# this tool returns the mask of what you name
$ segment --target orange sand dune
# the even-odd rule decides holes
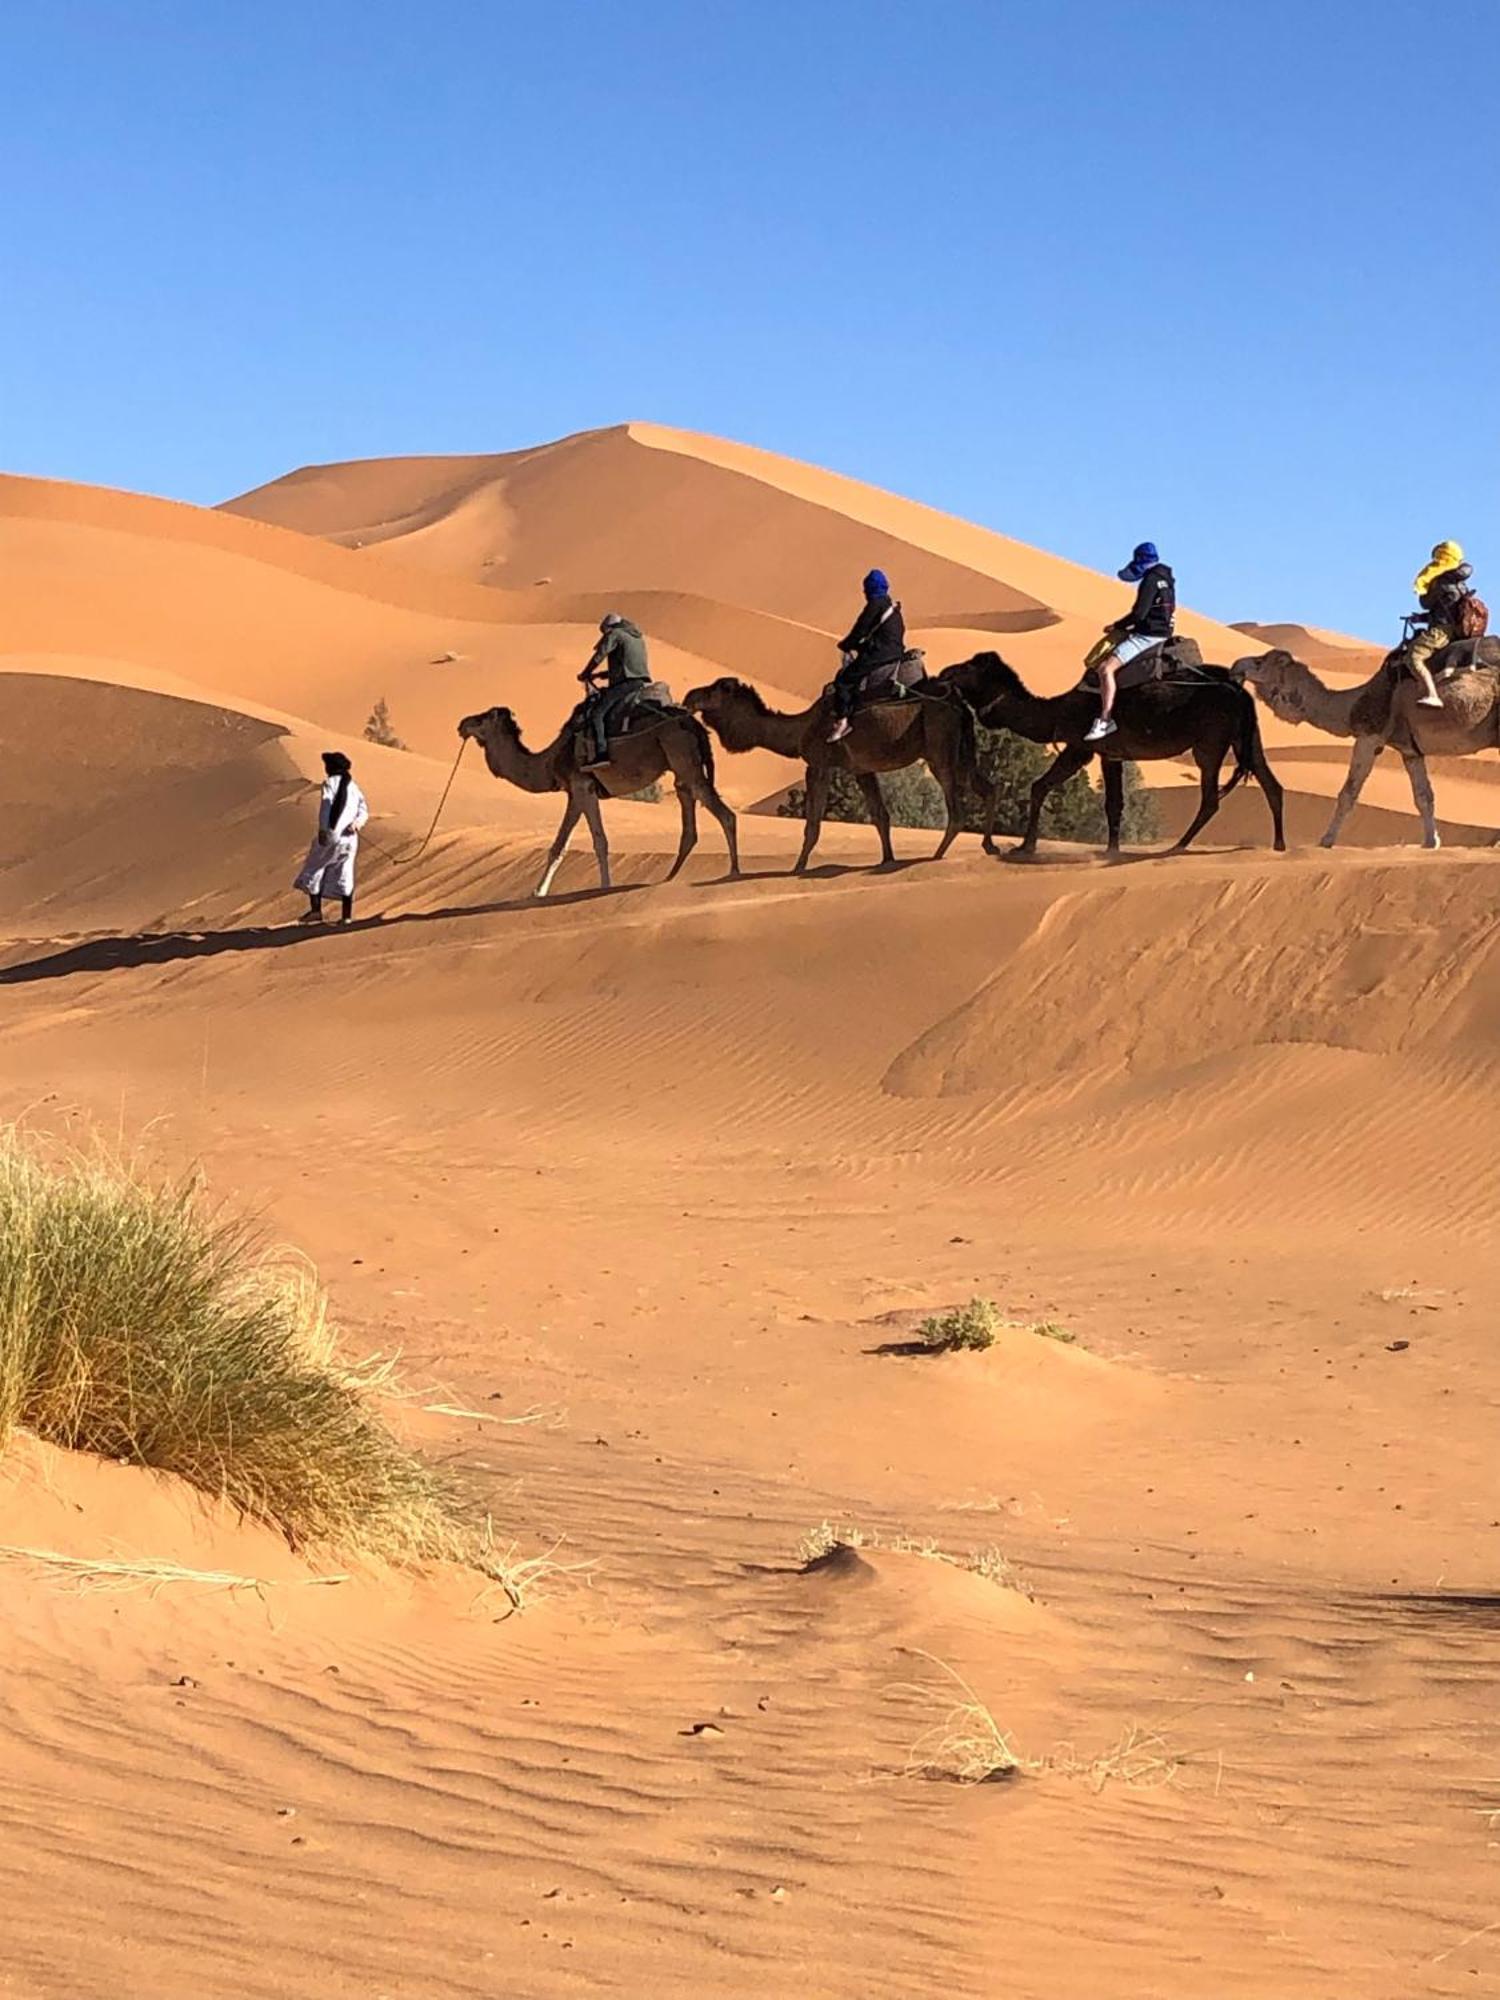
[[[19,931],[6,897],[4,1111],[102,1118],[254,1204],[328,1274],[349,1339],[447,1390],[442,1447],[482,1486],[505,1533],[591,1568],[503,1624],[482,1601],[340,1586],[304,1603],[282,1553],[131,1492],[133,1469],[59,1486],[71,1514],[24,1485],[0,1491],[0,1544],[100,1555],[150,1545],[268,1578],[260,1595],[188,1584],[100,1597],[30,1562],[0,1558],[7,1975],[35,1994],[399,1991],[560,1996],[608,1987],[686,1996],[808,1996],[1306,1996],[1466,1992],[1494,1970],[1485,1778],[1499,1753],[1483,1610],[1493,1556],[1491,1296],[1500,1075],[1491,859],[1484,855],[1206,853],[1113,870],[1058,850],[1030,869],[978,858],[871,874],[867,831],[834,828],[821,875],[789,881],[789,824],[746,821],[747,881],[725,885],[711,853],[668,890],[658,816],[631,818],[622,893],[598,899],[576,855],[553,907],[516,902],[529,831],[507,817],[444,841],[431,867],[381,878],[382,923],[342,936],[250,931],[98,941]],[[120,689],[116,762],[99,765],[101,822],[138,818],[128,766],[169,751],[242,774],[245,866],[279,821],[299,737]],[[1012,1322],[991,1352],[935,1358],[909,1351],[921,1317],[981,1292]],[[969,1790],[941,1778],[987,1729],[1022,1768]],[[162,921],[191,924],[198,876],[158,885]],[[806,1565],[824,1522],[868,1546]],[[90,689],[15,683],[37,711]]]
[[[873,487],[773,454],[702,435],[634,422],[521,452],[476,458],[363,461],[304,470],[225,504],[227,510],[347,542],[392,544],[434,569],[516,588],[543,580],[558,587],[616,593],[628,610],[630,589],[682,591],[756,609],[831,634],[844,630],[858,606],[858,579],[874,564],[890,571],[912,625],[974,614],[1047,624],[1057,617],[1078,619],[1094,635],[1130,601],[1126,587],[1093,571]],[[1218,658],[1245,651],[1244,636],[1189,613],[1182,623]]]
[[[836,474],[723,440],[636,422],[505,455],[352,462],[304,469],[227,503],[224,510],[358,547],[359,559],[379,563],[394,551],[432,571],[535,597],[536,605],[590,619],[615,604],[664,640],[768,686],[811,698],[834,664],[824,640],[842,630],[857,603],[857,578],[874,562],[892,573],[912,636],[935,668],[983,649],[1000,649],[1040,693],[1056,692],[1075,682],[1083,654],[1129,598],[1115,579]],[[1266,644],[1284,644],[1342,684],[1378,664],[1377,649],[1303,626],[1226,626],[1184,611],[1180,627],[1222,664]],[[1288,782],[1311,802],[1331,798],[1343,780],[1349,746],[1294,729],[1263,711],[1263,732],[1270,752],[1296,751]],[[1375,814],[1353,829],[1354,839],[1391,839],[1390,814],[1412,814],[1404,777],[1382,773],[1367,796]],[[1472,798],[1449,799],[1443,802],[1454,830],[1493,827],[1493,808]],[[793,776],[782,766],[757,793],[747,780],[738,797],[769,797]],[[1310,802],[1299,818],[1308,826],[1326,808]]]
[[[594,643],[598,612],[575,604],[540,610],[530,599],[424,575],[395,561],[363,559],[284,530],[166,501],[45,481],[0,478],[0,554],[13,581],[0,666],[93,660],[103,676],[183,689],[304,718],[342,736],[358,736],[376,701],[385,698],[398,734],[416,749],[444,759],[455,751],[459,716],[500,701],[516,708],[534,744],[548,740],[579,695],[575,676]],[[724,772],[733,797],[748,803],[786,780],[783,760],[753,757]],[[681,689],[722,672],[721,662],[669,642],[657,647],[657,669]],[[753,646],[731,657],[737,668]]]
[[[534,735],[557,723],[601,606],[640,610],[678,681],[734,670],[805,700],[860,569],[884,559],[937,658],[996,644],[1042,685],[1061,685],[1120,586],[887,495],[719,442],[633,425],[502,458],[320,469],[217,512],[47,482],[0,481],[0,533],[11,597],[0,669],[0,1113],[53,1133],[103,1128],[249,1211],[318,1266],[351,1349],[400,1357],[422,1395],[392,1411],[482,1496],[499,1536],[560,1566],[521,1617],[463,1576],[336,1575],[150,1474],[9,1440],[0,1459],[0,1991],[35,2000],[658,1994],[665,2000],[1343,2000],[1449,2000],[1500,1979],[1493,1909],[1500,1728],[1492,1702],[1500,1000],[1494,855],[1412,852],[1402,772],[1378,773],[1353,829],[1388,846],[1310,848],[1348,746],[1266,727],[1292,797],[1293,853],[1267,851],[1264,801],[1247,785],[1191,856],[1120,864],[1056,845],[1027,867],[899,832],[897,867],[878,871],[869,828],[828,827],[814,872],[793,879],[794,822],[743,816],[744,880],[727,882],[714,830],[671,886],[672,806],[611,806],[618,890],[602,896],[580,842],[545,905],[528,896],[560,807],[461,766],[443,825],[417,858],[466,707],[512,700]],[[323,744],[353,746],[374,808],[355,928],[289,927]],[[978,1295],[1002,1317],[987,1351],[927,1352],[923,1322]],[[1494,821],[1479,762],[1436,773],[1458,839]],[[721,758],[740,800],[785,782],[784,764]],[[201,1574],[145,1584],[85,1566],[155,1557]],[[411,753],[362,744],[363,717],[383,694]],[[1249,638],[1199,624],[1223,659]]]
[[[1368,641],[1295,623],[1268,624],[1243,621],[1233,627],[1257,645],[1286,650],[1324,676],[1342,685],[1351,680],[1364,680],[1378,668],[1388,649]]]

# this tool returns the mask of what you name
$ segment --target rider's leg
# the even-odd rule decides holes
[[[1422,688],[1417,705],[1438,708],[1442,707],[1442,700],[1437,691],[1430,664],[1431,658],[1450,642],[1450,633],[1435,624],[1415,634],[1409,643],[1407,651],[1407,664]]]
[[[1097,663],[1095,668],[1101,693],[1101,713],[1087,733],[1085,741],[1097,741],[1111,733],[1115,726],[1111,718],[1116,696],[1116,677],[1120,662],[1117,653],[1111,652],[1105,659]]]

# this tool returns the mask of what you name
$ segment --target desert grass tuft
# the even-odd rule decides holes
[[[916,1327],[916,1339],[932,1352],[981,1351],[991,1348],[1002,1330],[1024,1332],[1061,1344],[1076,1344],[1076,1335],[1056,1321],[1017,1322],[1006,1319],[992,1299],[976,1296],[965,1305],[925,1318]]]
[[[839,1548],[880,1550],[891,1553],[912,1555],[975,1574],[1002,1588],[1025,1592],[1013,1565],[995,1545],[988,1545],[956,1552],[942,1548],[935,1540],[904,1535],[884,1536],[877,1530],[865,1530],[851,1524],[834,1524],[825,1520],[802,1536],[796,1551],[799,1562],[805,1567],[822,1560]]]
[[[303,1263],[268,1253],[254,1226],[208,1204],[196,1179],[171,1183],[99,1151],[52,1155],[14,1129],[0,1132],[0,1444],[18,1426],[61,1446],[172,1473],[242,1514],[279,1529],[293,1547],[339,1549],[409,1566],[446,1560],[470,1563],[506,1584],[482,1519],[466,1507],[440,1471],[402,1444],[377,1414],[375,1396],[392,1391],[392,1364],[380,1358],[354,1365],[339,1354],[322,1290]]]
[[[1135,1790],[1151,1790],[1175,1784],[1190,1758],[1174,1749],[1160,1729],[1135,1723],[1126,1725],[1115,1740],[1092,1754],[1065,1743],[1042,1755],[1022,1754],[968,1681],[950,1664],[920,1650],[919,1655],[942,1674],[941,1681],[910,1684],[896,1691],[927,1704],[942,1704],[943,1714],[913,1745],[904,1774],[967,1784],[1006,1779],[1021,1774],[1033,1777],[1058,1776],[1084,1782],[1097,1793],[1114,1783]]]
[[[982,1350],[991,1347],[1003,1322],[1002,1315],[993,1300],[976,1296],[965,1305],[925,1319],[916,1328],[916,1337],[934,1351]]]

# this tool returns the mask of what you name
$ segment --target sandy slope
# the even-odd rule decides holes
[[[1478,1991],[1494,1976],[1488,1603],[1496,1530],[1490,1296],[1499,1091],[1492,866],[1487,856],[1217,854],[1111,871],[1069,854],[1028,870],[978,859],[869,875],[867,833],[835,828],[821,875],[790,883],[791,825],[748,821],[749,881],[726,886],[709,852],[685,885],[525,906],[537,803],[508,798],[409,873],[371,874],[385,922],[340,938],[258,929],[278,890],[214,885],[221,857],[187,853],[205,768],[237,786],[234,870],[269,875],[315,738],[290,725],[147,692],[15,676],[5,686],[36,735],[96,737],[88,825],[64,841],[36,797],[15,824],[32,857],[0,876],[6,1021],[0,1109],[103,1119],[240,1192],[325,1269],[356,1345],[391,1348],[468,1410],[535,1422],[446,1421],[433,1446],[458,1453],[519,1539],[593,1565],[518,1622],[460,1591],[301,1590],[283,1554],[114,1468],[0,1496],[0,1542],[106,1554],[141,1546],[273,1579],[261,1596],[193,1588],[82,1596],[31,1567],[2,1561],[4,1991],[33,1995],[636,1994],[820,1996],[1407,1996]],[[958,1672],[1040,1770],[972,1793],[919,1775],[951,1710]],[[931,1361],[901,1351],[918,1316],[977,1291],[1076,1334],[1072,1347],[1018,1329],[989,1354]],[[823,1519],[1010,1560],[1020,1591],[913,1554],[872,1552],[803,1570],[798,1543]],[[626,883],[660,879],[663,823],[645,807],[620,822]],[[149,915],[158,932],[137,942],[65,936]],[[1119,1763],[1134,1728],[1155,1745]]]
[[[447,774],[455,713],[503,696],[546,723],[625,557],[683,678],[777,653],[791,689],[816,683],[826,567],[876,543],[931,583],[929,638],[1039,650],[1099,615],[1100,578],[844,482],[706,440],[630,427],[499,460],[324,470],[241,503],[275,522],[35,481],[0,481],[0,536],[14,590],[0,674],[0,1115],[118,1130],[246,1204],[319,1262],[354,1346],[391,1352],[456,1415],[403,1413],[471,1476],[520,1546],[584,1565],[520,1620],[460,1579],[319,1583],[271,1537],[205,1512],[170,1483],[17,1445],[0,1468],[0,1994],[43,2000],[642,1994],[709,2000],[1093,2000],[1424,2000],[1500,1984],[1493,1920],[1500,1736],[1490,1689],[1499,1506],[1493,1464],[1500,1042],[1494,860],[1487,852],[1265,852],[1262,800],[1246,787],[1199,855],[1114,868],[1063,849],[1031,868],[984,861],[967,838],[945,864],[873,873],[868,829],[829,828],[815,875],[788,879],[796,826],[744,819],[745,881],[726,884],[713,835],[669,889],[670,812],[614,808],[621,891],[602,899],[577,851],[548,907],[526,899],[558,808],[463,769],[438,838],[410,862]],[[321,745],[354,743],[375,808],[359,928],[339,935],[286,928]],[[960,1698],[959,1675],[1029,1765],[1024,1776],[967,1790],[930,1775]],[[13,1548],[113,1559],[148,1554],[263,1582],[99,1591]],[[933,1359],[909,1351],[920,1318],[981,1292],[1013,1320],[990,1353]],[[1343,753],[1281,748],[1304,835]],[[1443,810],[1485,824],[1493,781],[1440,771]],[[417,753],[360,746],[359,725],[382,692]],[[885,1544],[809,1563],[804,1538],[829,1521]],[[726,538],[768,588],[735,601]]]

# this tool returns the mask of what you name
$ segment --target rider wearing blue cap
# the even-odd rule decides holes
[[[838,644],[845,659],[832,684],[832,703],[836,720],[828,740],[839,741],[850,732],[849,716],[858,690],[866,676],[876,668],[895,664],[903,658],[907,647],[901,605],[892,599],[888,579],[883,571],[873,568],[862,580],[866,603],[854,625]]]
[[[1155,543],[1145,542],[1136,546],[1130,562],[1117,573],[1121,581],[1137,584],[1136,599],[1126,616],[1108,629],[1113,644],[1104,658],[1094,663],[1101,694],[1101,713],[1086,733],[1085,742],[1098,742],[1115,731],[1112,713],[1115,701],[1117,671],[1124,663],[1157,646],[1173,635],[1176,605],[1174,572],[1160,560]]]

